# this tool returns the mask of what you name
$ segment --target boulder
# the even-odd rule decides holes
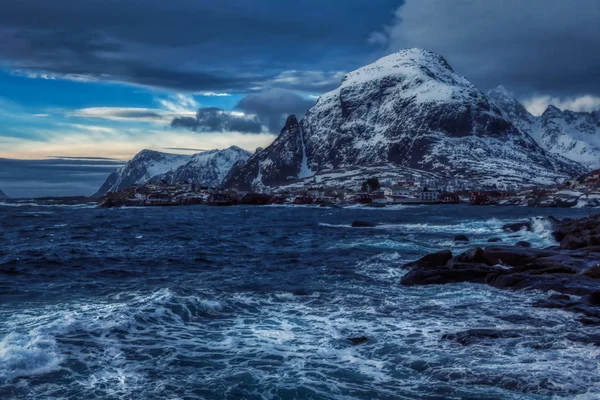
[[[433,268],[445,266],[450,260],[453,256],[451,250],[444,250],[426,255],[418,260],[406,264],[401,267],[407,269],[420,268]]]
[[[556,242],[560,242],[564,239],[567,234],[563,231],[562,230],[558,230],[551,233]]]
[[[600,246],[600,235],[594,234],[595,235],[590,235],[587,240],[587,247],[596,246]]]
[[[593,291],[582,298],[582,301],[590,305],[596,306],[600,306],[600,291]]]
[[[596,264],[598,265],[593,266],[584,272],[583,275],[596,279],[600,279],[600,264]]]
[[[489,265],[493,265],[502,264],[510,266],[518,266],[525,265],[535,260],[540,257],[548,257],[556,254],[556,251],[517,247],[505,246],[487,246],[484,251],[484,260]]]
[[[586,241],[581,238],[576,236],[572,234],[568,234],[560,243],[560,248],[563,249],[579,249],[585,247],[586,247]]]
[[[357,345],[365,342],[369,339],[367,337],[363,336],[359,337],[348,338],[346,339],[352,343],[352,344]]]
[[[465,282],[478,283],[482,284],[486,282],[486,278],[489,274],[496,273],[500,273],[505,270],[500,267],[495,267],[484,264],[452,262],[451,267],[443,267],[436,269],[414,269],[401,278],[401,284],[406,286],[419,285],[442,284]]]
[[[461,263],[485,263],[483,252],[482,248],[473,248],[463,253],[456,257],[453,261]]]
[[[376,227],[377,225],[377,224],[372,222],[366,221],[362,221],[356,220],[358,221],[353,221],[351,226],[354,227]]]
[[[463,235],[456,235],[454,238],[454,242],[469,242],[469,238],[467,236]]]

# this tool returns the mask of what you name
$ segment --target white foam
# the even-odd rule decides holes
[[[23,376],[39,375],[51,372],[57,370],[62,359],[54,338],[35,331],[29,334],[9,333],[0,340],[0,378],[7,379]]]

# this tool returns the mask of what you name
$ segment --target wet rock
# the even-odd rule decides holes
[[[469,242],[469,238],[467,236],[463,235],[456,235],[454,238],[454,242]]]
[[[401,278],[401,284],[407,286],[416,285],[445,284],[462,282],[481,283],[485,283],[487,276],[492,273],[498,273],[504,269],[484,264],[466,263],[453,262],[451,267],[443,267],[435,269],[414,269]]]
[[[587,247],[598,246],[600,246],[600,235],[590,235],[587,240]]]
[[[484,259],[487,264],[492,265],[502,264],[510,266],[516,266],[525,265],[532,262],[541,257],[548,257],[557,254],[557,252],[552,250],[545,250],[539,249],[504,246],[487,246],[484,251]]]
[[[564,239],[567,234],[563,231],[559,231],[561,230],[552,232],[552,235],[556,242],[560,242]]]
[[[375,223],[367,221],[363,221],[357,220],[358,221],[353,221],[351,226],[354,227],[375,227],[378,225]]]
[[[352,344],[357,345],[365,342],[369,339],[367,337],[363,336],[359,337],[349,338],[346,339],[352,343]]]
[[[474,248],[469,250],[468,250],[455,258],[453,261],[460,263],[483,263],[485,262],[482,248]]]
[[[308,296],[309,294],[306,290],[302,289],[298,289],[294,291],[293,290],[293,295],[298,296]]]
[[[442,340],[451,340],[465,346],[481,343],[486,340],[493,339],[518,338],[522,335],[516,330],[507,330],[485,329],[471,329],[466,331],[443,335]]]
[[[583,275],[596,279],[600,279],[600,264],[598,264],[590,268],[583,273]]]
[[[520,241],[515,244],[516,247],[528,248],[532,247],[532,244],[530,242],[524,241]]]
[[[563,249],[577,249],[581,248],[586,247],[586,241],[581,238],[576,236],[572,234],[568,234],[560,243],[560,248]]]
[[[590,305],[599,306],[600,306],[600,291],[593,291],[582,298],[582,301]]]
[[[548,299],[535,302],[533,306],[539,308],[566,308],[571,307],[577,304],[577,301],[573,301],[570,296],[566,295],[554,294],[556,295],[551,295]]]
[[[429,254],[416,261],[405,264],[402,268],[408,269],[417,268],[432,268],[445,266],[450,260],[453,256],[451,250],[443,250],[438,252]]]
[[[491,238],[487,240],[489,241],[487,242],[493,243],[500,242],[504,241],[500,238]]]
[[[526,221],[522,222],[508,224],[506,224],[501,228],[505,231],[510,232],[518,232],[522,230],[531,231],[533,230],[531,221]]]

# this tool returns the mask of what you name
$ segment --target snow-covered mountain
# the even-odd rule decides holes
[[[190,160],[191,156],[166,153],[144,149],[123,166],[119,168],[109,176],[103,185],[92,197],[101,197],[112,191],[118,191],[135,184],[142,184],[147,182],[153,177],[173,171],[185,164]]]
[[[9,197],[1,190],[0,191],[0,199],[5,199]]]
[[[289,117],[279,137],[268,147],[252,156],[244,166],[233,169],[226,181],[227,186],[245,188],[263,185],[270,186],[288,184],[294,180],[313,175],[318,171],[391,162],[398,165],[474,181],[484,184],[548,184],[583,171],[581,165],[545,151],[525,132],[515,127],[496,106],[490,104],[484,94],[465,78],[456,74],[444,58],[434,53],[419,49],[407,49],[383,58],[372,64],[347,74],[338,88],[320,97],[317,103],[299,123],[294,116]]]
[[[185,182],[209,186],[219,186],[235,164],[244,162],[250,157],[250,153],[236,146],[232,146],[226,149],[206,151],[191,156],[165,153],[149,150],[143,150],[127,163],[110,175],[94,197],[100,197],[111,191],[118,191],[135,184],[143,184],[149,182],[165,182],[172,184]]]
[[[589,113],[584,112],[562,111],[551,104],[540,117],[536,117],[529,113],[517,100],[513,98],[507,90],[501,86],[488,93],[488,98],[499,107],[505,117],[512,122],[515,126],[535,139],[540,146],[552,153],[560,155],[582,164],[589,169],[600,168],[600,111]]]
[[[232,146],[223,150],[213,150],[200,153],[193,155],[187,163],[172,171],[152,178],[152,180],[168,182],[170,184],[186,182],[213,187],[219,186],[235,164],[239,163],[244,164],[252,154],[236,146]]]

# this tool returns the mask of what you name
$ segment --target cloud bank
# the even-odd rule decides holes
[[[486,91],[502,83],[523,98],[535,94],[565,97],[588,95],[600,96],[600,6],[598,0],[558,1],[536,0],[458,0],[454,1],[436,0],[408,0],[398,8],[392,21],[382,29],[374,31],[367,39],[371,44],[381,46],[382,54],[410,47],[420,47],[442,54],[458,73],[462,74]]]

